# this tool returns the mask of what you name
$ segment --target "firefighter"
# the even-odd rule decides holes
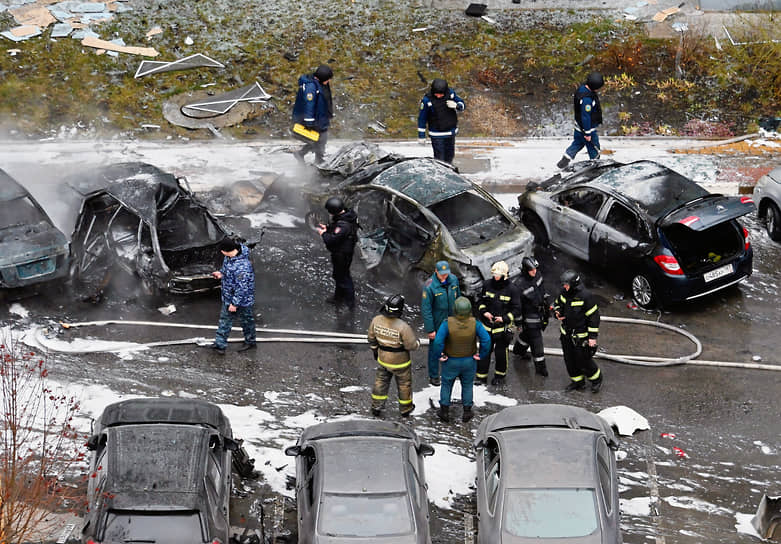
[[[527,352],[530,348],[535,368],[535,373],[542,376],[548,376],[544,352],[543,333],[548,324],[550,299],[543,286],[543,277],[539,270],[539,262],[532,257],[527,256],[522,259],[522,273],[516,285],[519,295],[521,316],[520,320],[521,330],[512,352],[524,358],[529,358]]]
[[[380,309],[380,314],[374,317],[368,329],[367,337],[369,345],[378,364],[371,396],[372,400],[371,411],[374,416],[379,416],[385,404],[391,380],[395,375],[398,392],[398,398],[401,417],[409,416],[415,407],[412,401],[412,373],[410,352],[419,349],[420,342],[410,325],[401,319],[405,302],[403,295],[397,294],[387,298]]]
[[[479,359],[475,383],[480,384],[486,383],[490,365],[491,351],[495,352],[495,370],[491,385],[503,385],[506,376],[509,351],[508,347],[512,338],[512,329],[515,319],[519,314],[517,306],[518,297],[516,287],[508,280],[509,268],[505,261],[498,261],[492,265],[491,270],[492,277],[485,284],[478,306],[478,316],[485,327],[491,335],[491,349],[486,357]]]
[[[491,338],[481,323],[472,316],[472,308],[469,299],[462,296],[455,300],[455,315],[447,318],[439,328],[431,347],[442,363],[442,382],[440,390],[440,405],[438,417],[445,422],[450,422],[449,409],[453,384],[456,378],[460,380],[462,391],[463,423],[473,418],[473,386],[477,362],[488,357],[490,353]],[[478,339],[480,344],[479,353],[476,346]]]
[[[450,316],[454,315],[454,308],[455,300],[461,295],[458,278],[450,272],[450,267],[448,261],[438,261],[435,266],[435,272],[424,283],[421,299],[421,313],[424,324],[424,329],[431,343],[442,323]],[[440,386],[440,374],[439,353],[434,353],[429,343],[428,362],[429,383],[434,386]]]
[[[331,216],[331,220],[327,226],[321,223],[317,226],[317,231],[321,236],[326,247],[331,254],[335,287],[334,295],[325,301],[332,304],[340,305],[344,304],[350,309],[354,309],[355,299],[354,284],[350,272],[350,268],[353,257],[354,248],[358,238],[358,231],[357,214],[351,209],[347,209],[341,198],[335,196],[329,198],[324,205]]]
[[[579,274],[572,270],[566,270],[561,277],[562,290],[554,303],[555,315],[560,322],[561,342],[564,360],[571,382],[566,386],[565,391],[583,390],[586,386],[586,378],[590,383],[592,393],[597,393],[602,386],[603,376],[593,359],[597,350],[600,316],[597,304],[592,294],[582,286]]]

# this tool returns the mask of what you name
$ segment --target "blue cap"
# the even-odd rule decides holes
[[[436,272],[441,274],[446,273],[450,273],[450,267],[448,262],[446,261],[438,261],[436,264]]]

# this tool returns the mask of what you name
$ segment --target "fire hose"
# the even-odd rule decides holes
[[[620,363],[648,367],[662,367],[688,364],[692,365],[781,371],[781,365],[774,365],[728,361],[713,361],[696,359],[702,352],[702,345],[697,337],[679,327],[656,321],[629,318],[602,316],[601,321],[662,328],[683,336],[694,344],[694,351],[690,354],[678,357],[657,357],[640,355],[612,354],[601,348],[594,357]],[[91,340],[91,344],[75,343],[67,343],[53,340],[48,327],[40,327],[34,330],[34,340],[37,345],[52,352],[71,353],[90,353],[115,352],[165,346],[194,344],[201,345],[210,344],[211,340],[204,337],[198,337],[142,343],[116,342]],[[346,344],[368,344],[366,334],[360,334],[340,332],[266,328],[260,327],[255,330],[262,335],[257,338],[257,343],[323,343]],[[63,322],[59,325],[65,329],[114,325],[211,330],[216,330],[217,326],[179,323],[164,323],[149,321],[112,320],[67,323]],[[545,348],[545,355],[562,356],[562,350],[554,348]],[[429,342],[428,338],[421,338],[421,344],[426,346]],[[228,342],[242,342],[242,338],[232,338]],[[231,331],[241,331],[240,327],[233,327]],[[280,335],[285,336],[264,336],[267,334]]]

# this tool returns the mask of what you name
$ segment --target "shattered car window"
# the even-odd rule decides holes
[[[30,201],[29,197],[25,197],[8,201],[0,201],[0,228],[21,225],[30,225],[41,222],[47,222],[46,218],[36,206]]]
[[[194,244],[202,244],[215,243],[220,241],[222,234],[208,215],[204,214],[201,208],[193,204],[187,199],[181,198],[175,206],[160,217],[158,227],[158,235],[161,248],[171,250],[190,247]]]
[[[513,226],[508,219],[501,215],[493,204],[480,196],[468,191],[433,205],[429,208],[448,229],[459,247],[468,247],[479,244],[502,235]]]
[[[378,537],[408,534],[412,532],[412,523],[406,493],[362,495],[351,495],[326,493],[323,498],[319,532],[328,536],[355,537]]]

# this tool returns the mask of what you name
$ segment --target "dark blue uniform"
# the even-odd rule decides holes
[[[421,100],[418,121],[418,137],[424,140],[426,136],[426,129],[428,125],[428,133],[431,140],[435,158],[452,164],[455,151],[455,137],[458,131],[457,124],[457,112],[464,111],[465,103],[455,92],[452,88],[449,88],[442,98],[437,98],[430,91]],[[447,105],[448,100],[456,103],[456,107],[452,108]]]
[[[591,160],[599,158],[600,152],[599,140],[597,132],[597,126],[602,123],[602,111],[597,93],[591,90],[587,85],[583,83],[573,95],[575,122],[573,141],[564,153],[569,160],[574,160],[576,154],[585,146]],[[585,136],[590,136],[590,141],[585,140]]]
[[[333,113],[333,107],[330,86],[322,83],[315,77],[310,75],[302,75],[298,81],[298,89],[292,115],[292,123],[299,123],[308,128],[316,130],[319,134],[318,142],[307,143],[297,154],[299,159],[303,159],[304,155],[310,151],[314,152],[317,161],[321,161],[325,152],[325,147],[327,139],[327,133]]]

